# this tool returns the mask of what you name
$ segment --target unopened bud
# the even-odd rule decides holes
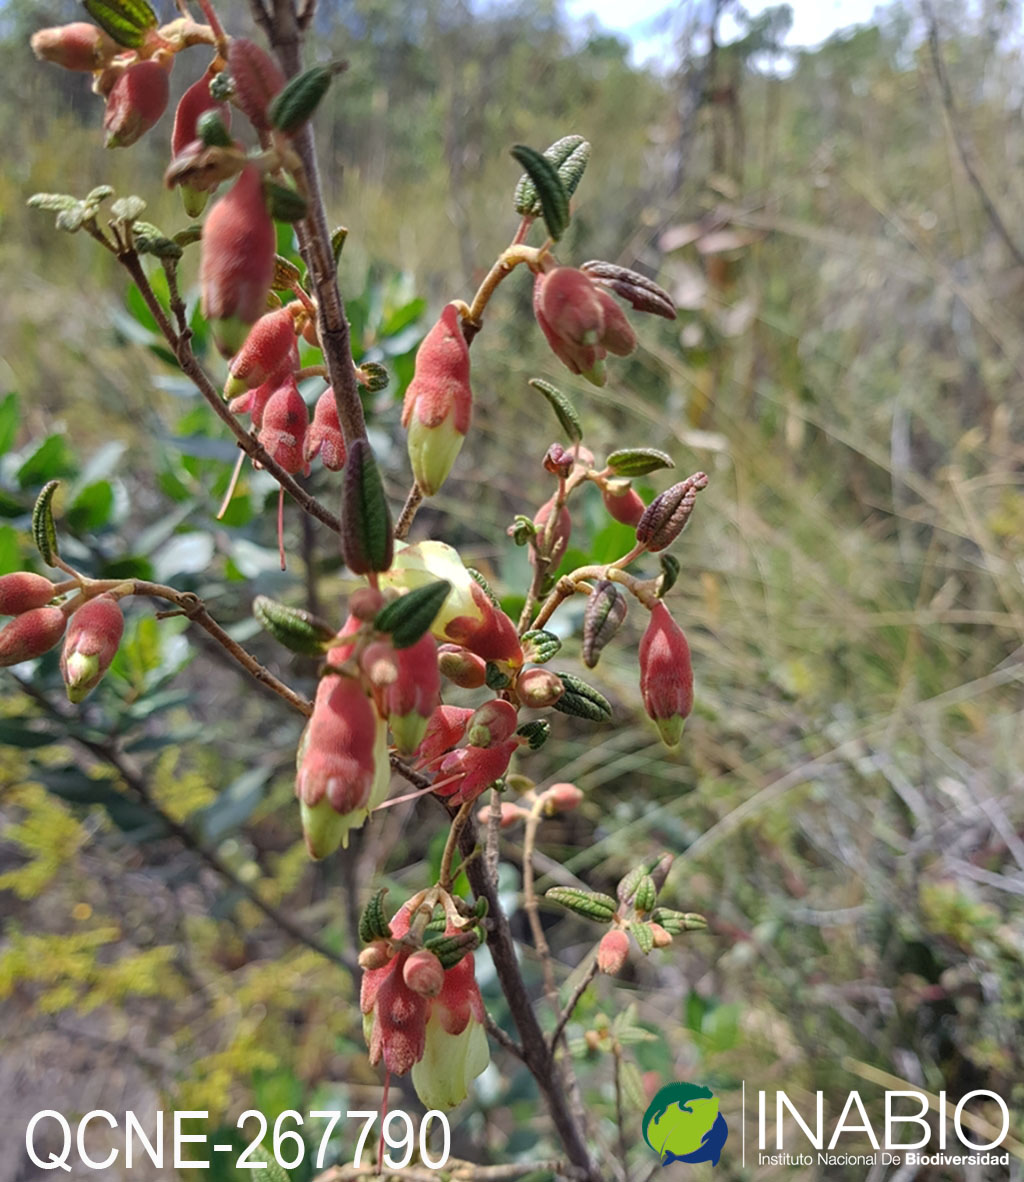
[[[406,986],[414,992],[426,997],[437,997],[444,985],[444,970],[439,959],[431,952],[426,949],[421,949],[409,955],[403,967],[403,980]]]
[[[658,923],[652,922],[648,925],[651,931],[655,948],[663,948],[669,946],[672,942],[672,936]]]
[[[54,63],[72,71],[91,72],[102,69],[119,51],[119,47],[108,34],[97,26],[86,22],[73,22],[63,26],[40,29],[32,35],[30,43],[33,52],[38,59]]]
[[[472,409],[469,350],[461,328],[459,313],[455,305],[449,304],[421,344],[416,357],[414,376],[407,389],[403,406],[402,424],[408,431],[408,450],[413,473],[420,488],[428,496],[435,494],[443,484],[461,448],[470,424]]]
[[[246,389],[253,389],[290,368],[298,368],[290,363],[299,361],[295,349],[295,314],[293,305],[288,305],[260,317],[252,327],[243,345],[230,362],[228,380],[224,388],[225,397],[231,397]]]
[[[76,704],[84,700],[108,670],[120,644],[124,628],[124,618],[119,603],[110,594],[104,594],[86,602],[72,614],[61,658],[61,670],[65,683],[69,700]]]
[[[544,816],[552,816],[573,810],[584,800],[584,793],[576,785],[566,782],[560,782],[547,789],[544,794]]]
[[[358,588],[349,598],[348,607],[350,615],[363,622],[373,621],[385,604],[384,597],[378,589],[369,587]]]
[[[274,391],[266,403],[258,436],[258,440],[272,458],[287,472],[294,473],[306,470],[304,450],[309,421],[308,409],[293,378],[289,375],[288,379]]]
[[[665,745],[673,747],[679,743],[685,721],[693,708],[693,674],[689,645],[683,632],[675,622],[663,602],[659,601],[651,611],[651,619],[639,646],[640,688],[647,714],[655,721]]]
[[[527,815],[525,810],[510,802],[502,802],[500,806],[500,820],[499,825],[502,830],[510,828],[516,824]],[[486,826],[490,823],[491,805],[486,805],[478,811],[477,816],[478,823],[482,826]]]
[[[458,645],[444,644],[438,648],[438,664],[440,673],[460,688],[473,689],[482,687],[486,682],[486,661]]]
[[[532,709],[539,709],[552,706],[565,694],[565,685],[558,675],[548,670],[539,668],[532,668],[521,673],[516,683],[516,694],[523,705]]]
[[[642,518],[646,507],[641,497],[630,485],[628,481],[609,481],[602,493],[603,501],[606,509],[613,518],[621,523],[635,527]]]
[[[597,960],[599,971],[611,975],[617,975],[625,965],[629,951],[629,941],[627,933],[620,928],[613,928],[603,936],[598,947]]]
[[[0,577],[0,615],[18,615],[26,611],[46,606],[53,597],[54,585],[43,576],[31,572],[19,571]]]
[[[701,471],[673,486],[655,498],[647,508],[636,527],[637,541],[644,544],[650,552],[657,552],[665,548],[675,540],[686,526],[695,503],[697,493],[708,485],[708,476]]]
[[[54,647],[60,640],[66,625],[64,613],[60,608],[43,606],[21,613],[0,630],[0,667],[7,667],[42,655]]]
[[[365,970],[370,970],[382,968],[392,959],[392,954],[386,941],[382,940],[376,940],[361,950],[358,959],[359,966]]]
[[[544,459],[544,468],[549,472],[564,479],[570,475],[574,464],[574,457],[572,452],[568,451],[559,443],[554,443],[549,448]]]

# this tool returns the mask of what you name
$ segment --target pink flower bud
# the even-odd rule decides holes
[[[31,38],[30,45],[37,59],[54,63],[72,71],[91,72],[102,69],[119,51],[117,44],[99,27],[86,22],[73,22],[63,26],[40,29]]]
[[[500,806],[501,817],[499,826],[503,830],[508,829],[515,825],[527,815],[526,811],[520,807],[510,802],[502,802]],[[476,815],[478,823],[482,826],[489,825],[491,808],[489,804],[478,810]]]
[[[533,303],[536,319],[555,354],[573,373],[580,374],[595,385],[602,386],[605,381],[603,360],[609,351],[621,356],[630,354],[636,346],[636,338],[623,313],[607,293],[598,288],[583,271],[567,267],[556,267],[550,271],[538,273],[535,278]]]
[[[642,517],[646,507],[641,497],[628,484],[623,488],[616,488],[611,482],[603,489],[602,496],[605,507],[609,513],[615,520],[627,525],[636,526]]]
[[[421,949],[410,954],[405,962],[402,974],[404,983],[416,993],[429,998],[437,997],[443,988],[445,976],[445,972],[437,956],[426,949]]]
[[[458,645],[444,644],[438,647],[438,663],[441,674],[460,688],[473,689],[482,687],[486,682],[486,661]]]
[[[267,113],[269,102],[285,87],[285,77],[276,63],[259,45],[245,38],[233,37],[228,52],[228,66],[235,88],[235,101],[258,131],[267,132],[271,131]]]
[[[494,699],[480,706],[469,719],[466,730],[467,743],[475,747],[488,747],[505,741],[515,733],[518,722],[517,710],[510,702],[500,699]]]
[[[313,420],[306,441],[306,459],[308,463],[319,454],[322,462],[328,470],[339,471],[343,468],[346,460],[346,447],[338,415],[337,406],[332,387],[328,388],[319,397],[315,407]]]
[[[225,396],[230,397],[245,389],[253,389],[291,369],[297,368],[297,360],[295,329],[295,305],[287,305],[260,316],[249,332],[244,343],[229,364],[229,377],[224,389]]]
[[[489,786],[507,771],[512,756],[519,744],[514,738],[487,748],[470,747],[461,748],[451,752],[441,760],[436,780],[443,785],[436,790],[438,795],[447,798],[452,805],[459,805],[475,799]]]
[[[575,784],[560,781],[545,791],[545,815],[549,816],[574,810],[584,800],[584,794]]]
[[[23,571],[13,573],[0,577],[0,615],[17,615],[29,610],[46,606],[54,596],[54,586],[51,581],[38,574]]]
[[[385,696],[386,711],[398,752],[406,756],[416,750],[422,741],[440,697],[440,675],[437,661],[436,642],[429,632],[413,645],[394,651],[398,674],[396,681],[387,690]]]
[[[64,613],[60,608],[43,606],[21,613],[0,630],[0,667],[7,667],[42,655],[54,647],[61,640],[66,624]]]
[[[669,946],[672,942],[672,935],[660,925],[654,922],[650,922],[648,926],[653,936],[654,947],[659,948],[663,948]]]
[[[575,461],[573,453],[566,450],[560,443],[553,443],[548,449],[544,459],[545,470],[564,479],[568,478],[573,468]]]
[[[446,705],[440,705],[433,711],[423,738],[416,751],[415,767],[432,770],[445,754],[460,743],[464,737],[468,721],[474,712],[469,708]]]
[[[105,144],[107,148],[131,146],[158,122],[169,102],[169,82],[167,69],[157,61],[151,59],[138,62],[128,67],[115,83],[108,96],[103,124],[106,135]]]
[[[622,928],[614,928],[605,933],[598,946],[597,961],[599,971],[611,975],[617,975],[625,965],[629,951],[629,941],[627,933]]]
[[[472,405],[469,352],[461,327],[459,313],[455,305],[448,304],[439,320],[426,336],[417,353],[414,376],[406,392],[401,422],[408,432],[408,449],[413,473],[419,486],[426,495],[434,495],[444,483],[459,452],[470,424]]]
[[[538,551],[547,552],[551,558],[551,569],[556,568],[560,559],[567,549],[571,537],[572,527],[571,515],[564,503],[560,508],[551,533],[550,546],[545,546],[546,525],[554,510],[557,497],[553,496],[540,507],[534,519],[537,535],[531,542],[529,553],[529,561],[535,566]]]
[[[358,965],[365,970],[370,970],[382,968],[391,960],[393,955],[387,942],[383,940],[375,940],[361,951],[358,957]]]
[[[63,648],[60,665],[69,700],[74,703],[82,702],[99,682],[109,668],[120,644],[124,628],[124,618],[119,603],[110,594],[103,594],[84,603],[71,616]]]
[[[385,605],[385,598],[378,589],[370,587],[364,587],[358,589],[351,594],[348,601],[348,609],[351,617],[358,621],[368,622],[373,620]]]
[[[647,714],[655,721],[664,743],[671,748],[679,744],[685,721],[693,708],[693,674],[689,647],[685,635],[673,619],[663,602],[659,601],[651,611],[651,619],[639,646],[640,688]]]
[[[289,473],[293,473],[308,470],[304,454],[305,437],[309,424],[308,410],[293,377],[289,376],[270,396],[263,411],[258,440],[277,463]]]
[[[217,347],[224,356],[231,356],[241,347],[251,326],[265,310],[268,291],[273,280],[276,233],[264,199],[261,173],[255,166],[247,166],[227,193],[211,209],[203,229],[200,275],[203,313],[209,322]]]
[[[562,697],[565,691],[564,683],[557,675],[548,670],[540,668],[532,668],[520,674],[516,684],[516,695],[524,706],[533,709],[540,709],[552,706]]]

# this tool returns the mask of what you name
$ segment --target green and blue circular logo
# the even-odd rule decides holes
[[[707,1162],[717,1165],[728,1136],[728,1125],[719,1110],[719,1101],[709,1087],[679,1081],[659,1089],[645,1113],[642,1128],[645,1141],[660,1157],[663,1165],[673,1162],[700,1163]]]

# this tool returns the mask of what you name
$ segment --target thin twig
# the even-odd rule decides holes
[[[1018,265],[1024,267],[1024,254],[1013,237],[997,208],[982,179],[976,163],[973,147],[969,144],[960,126],[952,88],[941,52],[938,24],[936,16],[930,0],[921,0],[921,6],[928,29],[928,41],[930,54],[949,128],[962,164],[969,180],[975,190],[993,228],[1002,240]]]
[[[278,483],[302,508],[338,534],[342,528],[340,520],[297,483],[295,479],[280,466],[252,434],[246,430],[228,408],[193,352],[189,332],[177,334],[154,292],[137,253],[132,249],[118,252],[118,259],[135,282],[144,300],[176,358],[183,373],[191,380],[205,400],[231,432],[240,446],[252,460],[271,474]]]
[[[400,540],[404,540],[408,534],[417,511],[424,498],[424,494],[415,480],[407,496],[407,497],[395,528],[395,537]]]
[[[148,784],[141,774],[112,743],[93,740],[80,734],[70,733],[68,737],[114,769],[124,783],[160,821],[169,834],[177,839],[241,894],[282,931],[354,976],[357,970],[356,963],[333,951],[316,936],[306,931],[287,914],[263,899],[252,885],[239,878],[228,864],[215,852],[205,847],[187,827],[166,813],[153,797]],[[23,692],[39,704],[52,717],[65,724],[69,720],[45,695],[30,683],[14,675]]]
[[[555,983],[550,950],[539,915],[539,905],[535,890],[535,879],[533,861],[537,834],[544,805],[543,797],[537,797],[526,819],[523,852],[523,886],[524,904],[533,937],[536,953],[541,962],[545,991],[548,998],[557,1004],[557,988]]]
[[[575,989],[563,1008],[550,1039],[551,1048],[555,1048],[567,1024],[571,1018],[578,1004],[586,990],[599,972],[596,955],[590,967]]]

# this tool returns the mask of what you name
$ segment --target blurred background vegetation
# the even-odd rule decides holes
[[[680,321],[639,323],[640,350],[595,391],[559,369],[532,322],[528,279],[516,273],[496,297],[473,355],[476,425],[453,476],[413,530],[454,540],[514,605],[528,567],[504,527],[549,496],[540,460],[558,427],[527,379],[544,376],[574,397],[597,455],[627,444],[660,446],[712,479],[679,549],[684,571],[669,603],[693,644],[700,702],[679,755],[667,755],[638,707],[635,614],[592,678],[615,704],[615,725],[600,730],[558,715],[549,747],[518,764],[534,779],[573,779],[587,794],[582,809],[541,829],[541,882],[607,890],[643,855],[677,854],[662,902],[709,916],[710,933],[688,936],[591,988],[570,1028],[594,1141],[615,1153],[614,1050],[621,1047],[629,1168],[643,1179],[652,1163],[639,1124],[651,1089],[678,1078],[712,1084],[738,1141],[740,1081],[804,1098],[822,1088],[833,1118],[854,1086],[877,1116],[884,1086],[1000,1092],[1024,1141],[1024,850],[1022,390],[1024,386],[1024,146],[1020,8],[1015,1],[890,7],[813,50],[785,49],[786,9],[750,17],[732,0],[702,0],[666,10],[674,60],[638,67],[622,38],[571,24],[557,3],[323,2],[314,54],[350,61],[317,119],[331,218],[350,229],[340,271],[359,357],[388,364],[393,385],[367,407],[397,507],[410,480],[397,415],[416,344],[444,300],[466,296],[513,233],[511,146],[580,132],[595,146],[561,259],[608,258],[657,276],[679,301]],[[136,602],[115,671],[81,711],[67,710],[52,654],[33,672],[4,673],[0,718],[0,1046],[0,1181],[37,1177],[23,1153],[24,1124],[35,1110],[199,1108],[232,1127],[240,1112],[374,1107],[381,1080],[367,1065],[352,982],[353,918],[373,874],[400,900],[423,883],[440,856],[439,816],[428,800],[386,811],[344,857],[307,862],[291,790],[298,723],[182,624]],[[277,570],[271,482],[247,472],[224,521],[213,520],[236,453],[226,434],[161,355],[141,304],[111,260],[85,236],[67,237],[24,203],[34,191],[85,191],[102,182],[150,202],[146,216],[170,232],[188,222],[163,184],[170,117],[131,152],[104,153],[88,82],[31,59],[28,33],[74,15],[73,3],[10,0],[0,8],[0,256],[5,292],[0,313],[0,571],[30,566],[25,514],[46,479],[65,479],[59,507],[67,557],[92,573],[150,574],[204,596],[215,615],[293,685],[309,690],[315,669],[259,635],[249,610],[257,590],[340,618],[344,581],[331,536],[286,507],[289,572]],[[527,1073],[499,1050],[475,1097],[453,1116],[454,1152],[481,1162],[543,1157],[550,1135]],[[622,533],[584,496],[569,559],[618,554]],[[598,934],[578,919],[544,913],[564,978]],[[519,888],[520,834],[505,841],[508,898]],[[500,1022],[503,1008],[484,951],[477,960],[488,1003]],[[244,4],[220,3],[230,29],[249,30]],[[205,64],[191,53],[173,81],[181,89]],[[746,1177],[730,1145],[715,1176]],[[579,655],[568,611],[563,666]],[[320,472],[312,485],[330,504],[338,492]],[[524,924],[524,971],[540,986]]]

